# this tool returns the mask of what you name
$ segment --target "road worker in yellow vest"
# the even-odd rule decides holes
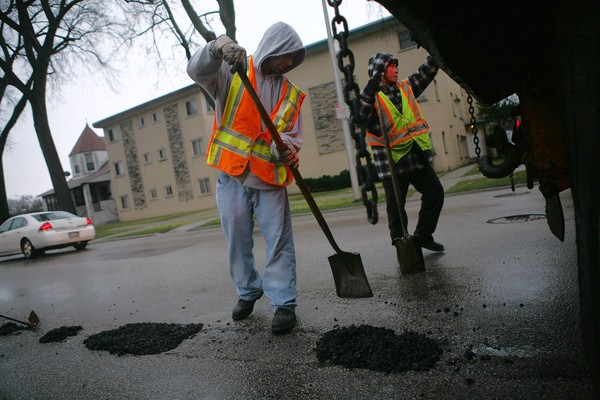
[[[433,237],[444,202],[444,190],[432,166],[433,158],[432,144],[428,125],[423,117],[417,100],[438,72],[438,67],[430,57],[419,67],[417,72],[398,82],[398,60],[389,53],[378,52],[369,59],[368,72],[370,79],[361,94],[360,118],[367,131],[366,140],[372,150],[373,160],[385,191],[389,231],[393,246],[403,235],[401,219],[408,228],[408,220],[405,208],[406,197],[410,183],[422,196],[418,219],[414,232],[415,241],[423,248],[438,252],[444,251],[444,245],[435,241]],[[400,208],[396,200],[391,175],[391,167],[395,168],[400,185]],[[392,152],[393,166],[388,162],[383,138],[383,134],[388,135]]]
[[[216,200],[228,249],[229,271],[239,299],[232,312],[232,319],[238,321],[249,317],[253,311],[255,303],[264,293],[269,299],[274,312],[270,328],[274,334],[286,333],[296,325],[296,259],[292,231],[290,207],[286,187],[293,181],[289,167],[297,168],[299,162],[297,154],[303,144],[303,127],[300,109],[305,95],[284,74],[303,63],[306,52],[299,35],[286,23],[278,22],[267,29],[254,54],[248,58],[245,49],[224,35],[210,42],[190,59],[187,69],[189,76],[206,90],[215,99],[215,124],[206,154],[208,165],[220,170],[216,187]],[[263,123],[256,107],[246,92],[239,76],[231,73],[232,67],[241,67],[247,71],[247,75],[286,146],[286,150],[280,153]],[[253,252],[254,217],[258,223],[266,243],[266,260],[262,276],[256,266]]]

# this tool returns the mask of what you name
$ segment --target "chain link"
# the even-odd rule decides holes
[[[469,94],[467,98],[467,102],[469,106],[468,110],[470,115],[470,127],[473,134],[473,141],[475,145],[475,151],[478,161],[481,156],[481,150],[479,145],[480,141],[477,135],[478,133],[478,129],[476,125],[475,110],[473,104],[473,97]]]
[[[332,19],[331,25],[334,39],[338,41],[340,49],[337,55],[338,67],[344,74],[344,99],[350,110],[351,134],[355,142],[356,156],[355,154],[357,176],[361,189],[361,194],[362,200],[367,212],[368,221],[372,224],[378,223],[378,214],[377,205],[378,195],[371,172],[372,168],[371,154],[367,149],[365,139],[366,133],[364,127],[355,123],[355,116],[358,116],[360,112],[360,88],[354,79],[354,74],[355,64],[354,55],[348,47],[347,41],[349,33],[347,20],[340,14],[339,10],[342,0],[327,0],[329,6],[334,8],[335,14]],[[342,30],[338,32],[338,26],[341,26]],[[364,158],[365,164],[361,163]]]

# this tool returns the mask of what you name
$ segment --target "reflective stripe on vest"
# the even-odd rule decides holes
[[[207,151],[207,164],[234,176],[241,175],[249,163],[251,171],[258,177],[268,183],[279,186],[289,185],[294,180],[286,167],[275,164],[275,160],[270,151],[271,137],[268,131],[262,131],[260,115],[253,102],[247,93],[237,73],[232,80],[223,112],[220,125],[213,128],[213,133]],[[279,133],[291,130],[297,119],[305,95],[294,85],[286,79],[283,81],[282,95],[270,116]],[[251,83],[256,86],[252,57],[250,56],[248,77]]]
[[[411,148],[413,139],[424,150],[428,150],[432,148],[431,142],[428,134],[429,128],[421,113],[420,108],[413,94],[412,90],[405,80],[398,83],[402,98],[402,112],[400,112],[383,92],[378,92],[375,107],[379,110],[381,133],[386,132],[390,142],[390,146],[394,147],[394,154],[398,159],[405,155]],[[371,146],[385,146],[383,137],[379,137],[370,132],[367,132],[366,142]]]

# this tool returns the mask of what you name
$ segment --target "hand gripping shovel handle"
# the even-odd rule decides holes
[[[243,70],[237,68],[233,71],[237,72],[248,93],[258,109],[259,113],[278,149],[281,152],[285,151],[286,147],[271,119],[261,102],[246,74]],[[290,167],[291,172],[297,183],[304,197],[317,221],[332,247],[339,254],[343,252],[336,243],[328,226],[300,173],[297,168]]]

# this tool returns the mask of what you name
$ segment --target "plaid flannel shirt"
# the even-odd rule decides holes
[[[403,175],[424,168],[425,163],[433,164],[433,155],[430,150],[424,151],[418,146],[412,146],[411,150],[395,164],[397,175]],[[417,72],[409,76],[406,80],[412,89],[415,97],[419,97],[431,82],[437,73],[439,68],[428,56],[426,62],[419,67]],[[360,119],[368,131],[378,136],[381,136],[381,129],[379,119],[374,110],[374,98],[363,90],[361,97]],[[371,147],[373,159],[378,175],[380,179],[391,179],[391,173],[389,164],[387,158],[385,147],[378,147]],[[402,111],[402,97],[399,89],[397,85],[391,86],[382,84],[380,89],[390,100],[398,110]],[[371,77],[373,69],[376,70],[382,67],[372,64],[369,67],[371,72],[369,74]],[[381,63],[381,60],[375,60],[375,63]]]

